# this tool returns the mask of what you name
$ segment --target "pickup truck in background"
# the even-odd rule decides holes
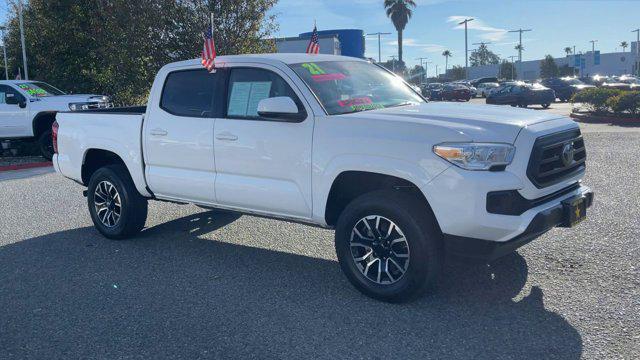
[[[106,108],[112,106],[108,97],[100,95],[77,94],[73,95],[67,95],[62,91],[46,83],[40,81],[18,80],[11,80],[7,81],[0,81],[0,140],[28,140],[33,139],[37,141],[41,155],[50,161],[53,154],[51,129],[57,112],[93,109],[98,108]]]
[[[146,107],[122,108],[58,113],[54,125],[54,166],[59,173],[87,187],[88,208],[96,229],[109,239],[129,238],[144,228],[148,201],[156,199],[281,219],[335,229],[335,246],[341,269],[354,286],[368,296],[387,301],[404,301],[434,286],[439,275],[445,252],[489,260],[506,255],[556,226],[571,227],[583,220],[594,196],[581,182],[586,167],[586,150],[578,125],[567,117],[535,111],[495,106],[428,103],[399,77],[365,60],[329,55],[267,54],[218,57],[218,71],[208,74],[197,59],[165,65],[157,75]]]

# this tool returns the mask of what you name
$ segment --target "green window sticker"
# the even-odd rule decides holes
[[[315,63],[303,63],[301,66],[308,70],[311,75],[320,75],[325,74],[325,71]]]

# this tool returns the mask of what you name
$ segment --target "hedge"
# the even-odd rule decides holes
[[[640,91],[627,91],[615,89],[599,88],[590,88],[574,94],[571,100],[574,103],[582,103],[586,105],[589,110],[595,113],[613,113],[619,116],[629,115],[634,116],[640,113]]]

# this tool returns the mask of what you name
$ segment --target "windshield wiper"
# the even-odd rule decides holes
[[[410,105],[414,105],[415,103],[407,101],[405,102],[403,102],[396,104],[385,106],[385,108],[390,108],[404,106]]]

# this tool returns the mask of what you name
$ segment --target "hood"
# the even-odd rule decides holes
[[[509,106],[489,105],[461,104],[457,103],[437,102],[439,103],[425,103],[417,105],[404,106],[354,113],[340,116],[367,118],[373,120],[381,120],[399,122],[408,122],[449,129],[457,135],[464,135],[469,141],[480,142],[494,142],[513,143],[521,129],[527,126],[560,118],[560,115],[535,110],[514,108]]]

